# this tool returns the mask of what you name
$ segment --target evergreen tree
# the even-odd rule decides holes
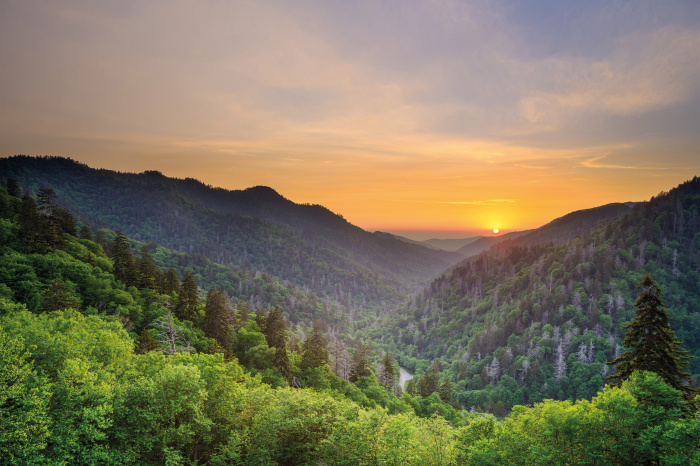
[[[417,386],[419,393],[422,397],[427,397],[434,393],[439,391],[440,387],[440,373],[442,366],[439,360],[434,360],[429,369],[418,381]]]
[[[325,347],[325,342],[320,328],[319,328],[317,323],[314,323],[314,327],[303,344],[301,368],[304,369],[319,367],[325,367],[328,363],[328,354]]]
[[[198,288],[195,280],[191,273],[188,270],[184,275],[182,281],[179,294],[179,297],[175,313],[178,319],[191,321],[196,327],[198,318],[199,300]]]
[[[14,179],[11,178],[7,180],[6,187],[7,193],[11,196],[13,196],[19,198],[22,196],[22,191],[18,182]]]
[[[80,230],[79,237],[82,239],[86,239],[92,241],[93,237],[91,228],[87,224],[83,224]]]
[[[443,402],[448,403],[452,397],[453,391],[454,391],[453,386],[449,379],[445,378],[439,389],[439,396]]]
[[[41,306],[39,309],[40,312],[50,312],[58,310],[70,309],[80,309],[80,303],[72,294],[70,290],[61,279],[55,279],[43,293]]]
[[[390,353],[385,353],[381,363],[379,379],[382,384],[387,391],[391,392],[394,386],[395,382],[395,371],[392,359]]]
[[[37,195],[37,205],[39,213],[42,218],[42,223],[43,227],[40,234],[44,237],[44,242],[50,246],[54,250],[63,248],[66,243],[62,240],[63,222],[66,228],[70,229],[70,226],[72,217],[69,212],[56,204],[56,194],[53,189],[41,188]],[[73,233],[75,228],[73,220]]]
[[[43,253],[48,251],[48,246],[44,241],[42,219],[35,202],[32,196],[25,192],[22,198],[19,215],[19,229],[18,236],[24,247],[25,252],[29,254],[36,253]]]
[[[373,376],[373,372],[371,370],[367,359],[369,352],[369,346],[360,343],[354,354],[354,363],[350,375],[349,381],[354,383],[360,380],[361,377],[369,377]]]
[[[129,240],[122,232],[118,231],[114,239],[111,244],[111,255],[114,262],[114,274],[116,278],[124,283],[127,287],[133,285],[135,281],[135,267],[134,260]]]
[[[210,289],[206,297],[204,323],[204,332],[207,337],[213,338],[224,351],[225,357],[229,358],[232,357],[231,327],[232,321],[232,314],[227,298],[222,289]]]
[[[148,329],[144,328],[139,336],[136,341],[136,346],[135,351],[139,354],[145,354],[151,351],[159,350],[159,345],[156,339],[152,335]]]
[[[624,341],[624,346],[627,350],[619,357],[607,364],[616,366],[616,373],[607,377],[613,380],[612,386],[620,386],[623,381],[629,379],[634,371],[648,371],[658,373],[667,384],[676,389],[681,391],[688,402],[692,403],[696,390],[691,387],[690,373],[685,371],[690,357],[688,352],[681,347],[681,343],[670,326],[667,312],[661,299],[662,290],[658,287],[650,276],[646,274],[637,288],[641,291],[635,303],[636,313],[634,320],[623,327],[627,329]]]
[[[267,343],[270,348],[275,348],[274,365],[279,371],[285,379],[289,380],[290,376],[289,362],[286,345],[287,341],[286,334],[286,324],[283,316],[279,308],[275,307],[269,314],[265,320],[263,329]]]
[[[150,253],[150,249],[148,245],[143,245],[141,249],[139,258],[136,265],[137,277],[137,286],[140,288],[145,288],[156,289],[156,283],[160,281],[160,277],[162,273],[159,268],[155,263]]]
[[[161,292],[168,295],[174,292],[179,294],[181,292],[179,278],[178,280],[177,272],[171,266],[165,273],[162,280],[161,285]]]
[[[75,219],[68,209],[61,206],[56,206],[52,211],[52,215],[50,219],[50,222],[56,225],[55,230],[57,234],[55,240],[62,249],[67,243],[62,237],[63,232],[64,233],[74,237],[78,235],[77,232]]]
[[[417,395],[417,391],[416,386],[414,379],[410,379],[406,382],[405,387],[405,393],[408,394],[412,396],[416,396]]]

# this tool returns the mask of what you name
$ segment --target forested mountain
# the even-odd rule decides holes
[[[651,274],[663,291],[662,298],[667,306],[672,328],[693,357],[690,368],[696,385],[700,380],[700,216],[700,181],[697,177],[667,192],[639,204],[614,204],[571,214],[513,240],[502,242],[476,257],[468,259],[434,281],[424,291],[394,313],[386,314],[366,336],[380,341],[385,350],[396,355],[404,366],[424,373],[432,362],[439,359],[442,378],[450,381],[461,406],[481,409],[510,408],[515,404],[532,403],[546,398],[565,399],[591,398],[602,388],[609,368],[603,363],[621,355],[622,325],[633,317],[638,283],[645,274]]]
[[[700,460],[700,423],[692,401],[658,372],[639,371],[632,360],[618,386],[602,388],[603,363],[620,354],[621,323],[632,318],[636,278],[650,272],[663,287],[674,328],[698,361],[698,297],[700,180],[695,179],[616,218],[608,217],[568,242],[527,243],[527,236],[505,242],[449,271],[399,309],[364,314],[362,325],[346,326],[348,333],[322,334],[330,319],[327,298],[246,266],[221,265],[196,252],[178,251],[133,240],[123,234],[78,223],[50,188],[38,189],[33,197],[10,177],[0,198],[0,464],[253,464],[406,465],[581,464],[666,464],[693,464]],[[397,387],[394,354],[404,366],[424,373],[403,392]],[[206,293],[197,286],[200,280],[210,283]],[[575,397],[576,402],[540,399]],[[579,230],[580,221],[565,227]]]
[[[481,237],[474,241],[459,248],[457,252],[465,257],[471,257],[488,250],[494,245],[501,242],[511,240],[520,237],[528,232],[511,232],[503,235],[488,237]]]
[[[341,217],[318,205],[300,205],[287,200],[270,188],[256,187],[240,191],[232,191],[211,187],[192,179],[172,179],[154,171],[137,174],[92,169],[85,165],[65,158],[16,156],[0,159],[0,171],[3,177],[17,180],[21,186],[34,193],[41,188],[53,188],[59,203],[69,209],[78,219],[96,227],[122,231],[132,239],[160,245],[195,256],[199,255],[230,268],[234,276],[251,270],[255,276],[265,273],[342,304],[356,313],[366,310],[388,309],[462,257],[456,254],[435,250],[367,232],[350,224]],[[234,280],[233,287],[245,288],[245,284]]]

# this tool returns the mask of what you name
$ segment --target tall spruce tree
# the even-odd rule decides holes
[[[180,288],[180,284],[177,273],[171,266],[165,273],[161,282],[160,292],[164,294],[179,293],[181,292]]]
[[[180,288],[178,302],[175,311],[176,316],[180,320],[190,320],[196,327],[198,319],[199,299],[198,288],[195,279],[189,271],[186,271],[183,277]]]
[[[350,373],[349,381],[354,383],[358,381],[363,377],[371,377],[374,375],[370,367],[368,360],[368,356],[370,353],[370,347],[360,342],[354,354],[353,361],[353,366]]]
[[[127,237],[120,231],[118,231],[110,246],[112,258],[114,262],[114,274],[116,278],[124,283],[127,287],[135,284],[136,269],[130,243]]]
[[[8,178],[6,185],[6,189],[9,195],[12,196],[19,198],[22,196],[22,191],[20,186],[18,182],[14,179],[10,178],[9,180]]]
[[[58,310],[70,309],[80,309],[80,301],[73,296],[70,290],[63,281],[57,278],[47,287],[42,296],[42,301],[38,312],[50,312]]]
[[[279,371],[285,379],[289,380],[290,376],[289,360],[286,346],[287,342],[286,333],[287,327],[283,316],[279,308],[275,307],[269,314],[265,320],[264,331],[267,343],[270,348],[275,348],[274,365]]]
[[[606,364],[615,366],[616,373],[607,377],[613,381],[610,386],[620,386],[623,381],[628,379],[634,371],[650,371],[659,374],[668,385],[682,392],[686,400],[692,405],[696,390],[691,386],[690,373],[686,371],[690,357],[688,352],[682,348],[681,343],[670,326],[667,312],[661,299],[662,290],[658,287],[650,276],[646,275],[638,285],[639,295],[635,303],[636,313],[634,320],[623,327],[627,330],[624,341],[625,352],[619,357]]]
[[[162,273],[159,267],[155,263],[150,253],[150,247],[147,245],[143,245],[140,252],[140,256],[136,262],[136,272],[137,284],[139,288],[145,288],[156,289],[156,284],[161,281]]]
[[[319,367],[325,367],[328,363],[328,352],[326,351],[324,338],[318,323],[314,323],[314,327],[306,339],[303,344],[301,368],[304,369]]]
[[[18,235],[23,245],[25,252],[29,254],[36,253],[43,253],[48,251],[48,246],[44,241],[42,218],[38,210],[35,200],[30,194],[25,192],[20,205],[19,218],[19,230]]]
[[[393,365],[393,361],[389,353],[385,353],[381,363],[379,378],[380,382],[384,385],[385,390],[390,392],[393,390],[395,383],[395,370]]]
[[[221,288],[216,289],[210,289],[206,297],[204,323],[204,332],[207,337],[212,338],[216,341],[219,347],[223,349],[226,358],[232,357],[231,327],[233,319],[233,313],[227,297]]]

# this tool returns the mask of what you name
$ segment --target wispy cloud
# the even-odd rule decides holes
[[[440,201],[436,203],[447,204],[473,205],[484,206],[493,206],[517,202],[517,199],[492,199],[488,200],[484,200],[464,201]]]

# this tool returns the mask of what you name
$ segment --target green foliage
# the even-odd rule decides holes
[[[66,309],[80,309],[80,302],[72,296],[70,289],[66,286],[64,282],[57,278],[49,286],[42,295],[41,305],[38,312],[49,312]]]
[[[323,335],[317,324],[314,324],[314,327],[303,344],[301,367],[304,370],[314,368],[325,367],[328,363],[328,353],[325,347],[325,343]]]
[[[0,455],[4,464],[31,464],[39,461],[49,435],[48,426],[49,422],[48,404],[51,393],[45,379],[37,375],[22,339],[12,337],[0,327]]]
[[[650,276],[646,275],[639,284],[640,294],[635,304],[636,314],[632,322],[623,326],[627,330],[624,341],[624,345],[627,350],[619,357],[608,364],[615,365],[616,373],[608,377],[616,381],[612,386],[618,386],[623,381],[629,378],[634,371],[652,371],[658,374],[672,387],[683,392],[688,402],[692,404],[696,391],[691,387],[690,373],[685,371],[690,357],[684,349],[669,324],[668,314],[660,297],[662,291],[654,282]]]
[[[602,389],[609,372],[604,363],[621,356],[624,327],[635,315],[632,305],[637,297],[635,286],[647,274],[652,275],[665,292],[668,320],[692,358],[682,371],[689,371],[696,385],[700,379],[700,298],[697,293],[700,271],[700,179],[694,179],[645,203],[608,206],[570,214],[528,234],[494,245],[490,250],[463,262],[436,279],[429,287],[393,312],[379,315],[376,325],[358,331],[360,337],[376,344],[378,350],[393,354],[401,366],[415,373],[418,384],[435,360],[441,360],[440,381],[449,380],[454,389],[453,398],[468,409],[494,410],[502,402],[505,413],[518,403],[536,403],[548,398],[564,400],[590,399]],[[689,391],[688,377],[681,377]],[[499,383],[507,376],[509,384]]]
[[[460,434],[459,459],[469,464],[664,464],[667,458],[678,464],[681,459],[689,464],[693,457],[697,459],[697,437],[693,442],[688,438],[697,428],[697,420],[681,418],[684,402],[681,392],[666,385],[658,375],[647,372],[634,374],[619,388],[607,388],[590,402],[582,399],[576,402],[547,400],[530,408],[517,405],[501,425],[475,420]]]

